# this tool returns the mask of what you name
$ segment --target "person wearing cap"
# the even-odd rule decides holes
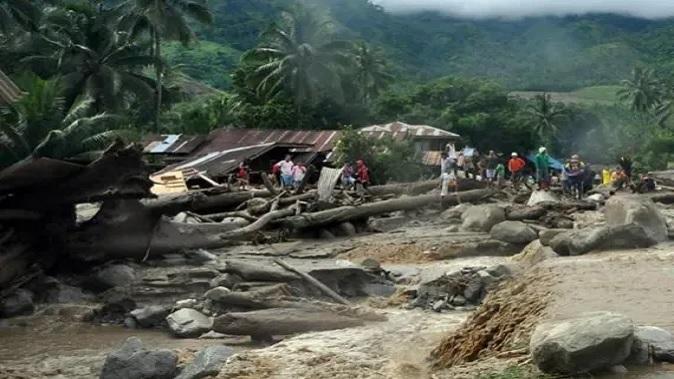
[[[540,147],[538,153],[535,158],[536,174],[537,181],[539,186],[539,190],[548,190],[549,188],[550,176],[549,171],[550,167],[550,163],[549,156],[545,147]]]
[[[508,170],[511,175],[511,181],[515,190],[519,190],[521,181],[523,176],[524,169],[527,163],[521,158],[520,158],[516,152],[511,152],[511,158],[508,162]]]

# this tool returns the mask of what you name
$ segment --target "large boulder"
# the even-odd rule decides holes
[[[516,221],[529,220],[537,220],[544,216],[547,212],[546,208],[539,206],[534,206],[530,207],[513,208],[508,212],[507,217],[508,220]]]
[[[634,364],[646,364],[650,362],[651,358],[656,361],[674,363],[674,336],[668,331],[657,327],[649,326],[640,326],[635,328],[635,338],[629,363]]]
[[[134,283],[136,279],[135,270],[129,266],[121,264],[105,266],[90,277],[86,284],[95,290],[103,291],[111,288],[121,286],[119,287],[127,286]]]
[[[599,251],[617,249],[629,249],[644,248],[652,246],[657,242],[651,238],[641,226],[634,224],[626,224],[628,225],[611,226],[607,226],[570,231],[556,235],[550,242],[550,246],[558,255],[581,255],[593,251]]]
[[[84,292],[81,288],[65,284],[58,282],[51,288],[46,291],[45,301],[49,303],[81,303],[91,301],[93,296]]]
[[[568,232],[568,229],[546,229],[539,232],[539,238],[542,245],[546,246],[550,246],[550,242],[551,242],[553,238],[562,233]]]
[[[167,316],[166,320],[173,335],[186,338],[196,337],[210,330],[214,321],[209,317],[196,310],[188,308],[183,308]]]
[[[174,379],[177,369],[178,356],[172,351],[168,350],[157,350],[153,351],[144,349],[141,340],[136,337],[129,337],[123,345],[120,350],[111,353],[107,356],[100,375],[99,379]]]
[[[453,219],[461,219],[462,214],[468,209],[472,207],[473,205],[466,203],[462,203],[446,210],[441,213],[441,218],[446,220]]]
[[[630,224],[635,224],[641,226],[649,237],[658,242],[666,241],[668,238],[668,230],[666,218],[660,213],[656,206],[652,201],[635,196],[614,196],[607,201],[605,207],[605,214],[608,225],[615,226]]]
[[[461,216],[462,224],[462,229],[467,231],[482,232],[489,232],[493,226],[501,222],[505,221],[505,213],[504,209],[496,205],[490,204],[486,204],[482,205],[479,205],[468,208]]]
[[[33,302],[34,296],[31,291],[24,289],[18,289],[13,293],[0,301],[0,317],[11,317],[30,314],[34,311],[34,306]]]
[[[538,190],[532,192],[526,205],[530,207],[540,204],[545,203],[559,203],[560,201],[558,197],[553,193],[549,191]]]
[[[526,267],[530,267],[535,265],[545,260],[557,257],[559,256],[551,248],[547,246],[543,246],[540,240],[535,240],[528,244],[520,253],[515,255],[510,259]]]
[[[193,361],[183,369],[176,379],[200,379],[209,376],[214,376],[218,374],[228,358],[234,354],[234,350],[230,347],[226,346],[209,346],[197,353]]]
[[[557,374],[572,375],[592,372],[609,368],[623,363],[630,355],[634,338],[634,326],[631,320],[621,315],[608,312],[593,312],[582,314],[572,319],[543,323],[538,325],[531,336],[530,345],[534,363],[542,372]]]
[[[510,243],[523,245],[535,240],[538,238],[536,231],[525,223],[518,221],[504,221],[493,226],[490,232],[490,236],[494,239]]]
[[[135,309],[129,313],[134,318],[138,325],[144,328],[150,328],[162,325],[167,317],[171,310],[171,306],[156,305],[152,305],[141,308]]]

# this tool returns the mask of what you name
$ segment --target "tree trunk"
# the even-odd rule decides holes
[[[312,331],[319,331],[339,329],[364,325],[364,320],[340,315],[327,311],[318,311],[314,309],[292,308],[275,308],[247,312],[233,312],[214,318],[213,330],[220,333],[235,335],[249,335],[263,338],[276,335],[287,335]]]
[[[295,216],[287,217],[281,221],[284,225],[295,230],[341,223],[342,222],[360,219],[381,214],[403,210],[411,210],[418,209],[431,204],[446,205],[453,205],[462,202],[476,202],[492,196],[495,192],[490,189],[482,189],[462,192],[454,193],[446,197],[443,202],[439,194],[433,194],[410,197],[405,197],[354,206],[345,206],[313,213],[307,213]]]
[[[163,92],[162,85],[163,64],[161,61],[161,39],[157,30],[153,28],[154,46],[155,59],[156,81],[156,102],[155,106],[154,129],[155,132],[159,131],[160,127],[160,118]]]

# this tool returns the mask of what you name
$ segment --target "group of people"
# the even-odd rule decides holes
[[[504,185],[507,172],[509,172],[511,180],[514,186],[518,189],[522,181],[524,170],[526,166],[526,162],[515,152],[511,153],[511,158],[505,164],[492,149],[487,155],[481,157],[477,150],[472,150],[470,154],[466,154],[464,151],[454,152],[451,148],[441,154],[441,178],[442,182],[441,196],[446,196],[450,181],[454,181],[458,176],[459,171],[463,172],[465,177],[475,179],[486,181],[490,186],[494,185],[500,187]]]
[[[276,182],[280,184],[281,187],[285,189],[296,189],[300,187],[307,172],[307,167],[302,163],[294,163],[290,154],[287,154],[284,159],[278,162],[272,166],[272,175]]]
[[[342,169],[341,178],[342,187],[345,189],[351,189],[355,187],[362,187],[363,190],[367,190],[370,183],[370,170],[366,163],[362,160],[357,160],[355,167],[349,162],[345,163]]]

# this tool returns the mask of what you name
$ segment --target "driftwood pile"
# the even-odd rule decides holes
[[[460,180],[458,190],[441,202],[439,194],[427,194],[439,186],[437,181],[371,186],[365,194],[335,189],[331,202],[319,202],[316,190],[302,188],[298,193],[287,193],[274,188],[239,191],[218,187],[203,191],[192,191],[178,196],[157,198],[150,193],[149,171],[142,159],[142,152],[138,147],[114,144],[95,162],[84,165],[38,158],[22,162],[0,172],[0,286],[23,281],[24,276],[65,260],[104,261],[121,258],[147,259],[164,254],[202,248],[212,249],[243,242],[267,242],[294,234],[311,233],[317,235],[325,228],[366,221],[368,217],[396,211],[412,210],[431,205],[447,206],[463,202],[478,202],[494,195],[483,184],[469,180]],[[77,221],[76,204],[97,203],[100,209],[87,221]]]

